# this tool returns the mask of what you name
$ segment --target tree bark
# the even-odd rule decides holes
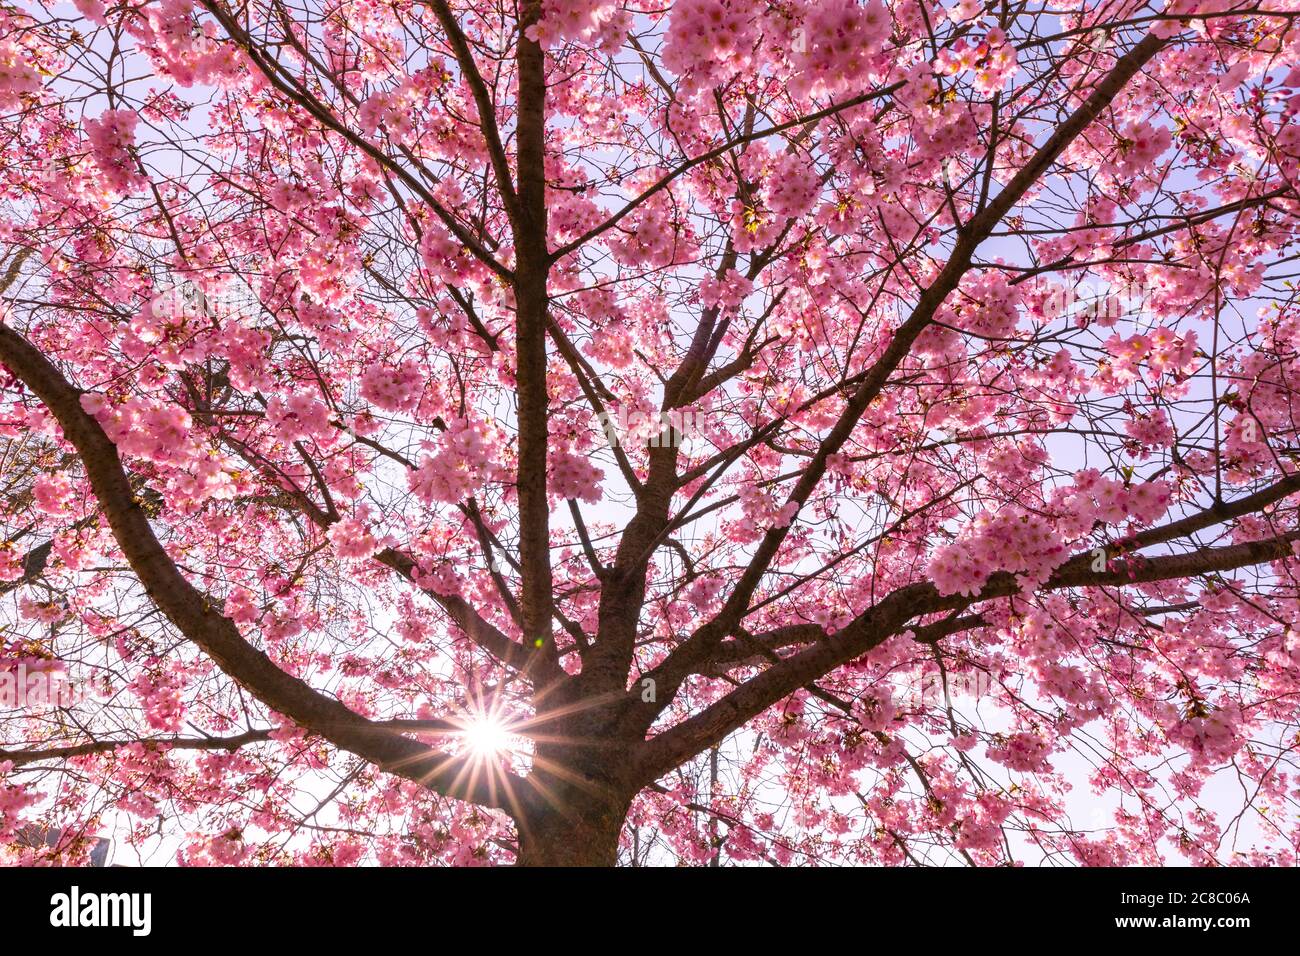
[[[562,808],[548,807],[536,811],[524,817],[519,826],[519,853],[516,865],[528,867],[612,867],[616,865],[619,840],[630,801],[618,799],[583,801],[577,805],[567,805]]]
[[[547,473],[549,434],[546,327],[548,304],[547,284],[550,267],[545,190],[545,84],[544,53],[538,44],[527,36],[527,30],[541,18],[541,0],[529,0],[521,9],[517,54],[519,90],[517,112],[517,214],[513,225],[517,259],[513,283],[516,300],[516,368],[518,435],[517,480],[522,624],[525,646],[535,650],[531,671],[534,685],[541,688],[562,679],[558,654],[551,636],[553,606]]]

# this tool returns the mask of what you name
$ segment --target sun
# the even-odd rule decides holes
[[[504,724],[493,715],[479,715],[467,725],[464,731],[464,738],[471,751],[481,756],[490,756],[502,753],[509,749],[511,735]]]

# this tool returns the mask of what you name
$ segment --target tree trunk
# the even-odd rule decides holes
[[[550,809],[530,815],[519,827],[520,853],[517,860],[518,866],[612,867],[616,865],[619,840],[627,809],[627,805],[587,804],[579,808],[565,811]]]

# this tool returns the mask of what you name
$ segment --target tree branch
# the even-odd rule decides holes
[[[523,781],[500,769],[480,777],[469,762],[448,756],[375,724],[279,668],[267,655],[247,642],[232,621],[217,611],[214,601],[187,581],[156,537],[136,499],[117,450],[97,421],[81,407],[81,394],[34,346],[8,326],[0,324],[0,360],[38,397],[59,423],[65,436],[79,454],[93,490],[121,550],[151,599],[184,636],[197,645],[227,674],[266,705],[335,745],[370,761],[383,770],[410,779],[442,794],[487,806],[510,809],[512,785]]]

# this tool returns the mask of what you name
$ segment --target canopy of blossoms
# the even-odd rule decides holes
[[[1300,469],[1300,269],[1300,3],[1293,1],[678,0],[648,5],[601,0],[15,0],[0,17],[0,862],[85,862],[107,836],[119,861],[203,864],[747,863],[1296,864],[1300,790]]]

